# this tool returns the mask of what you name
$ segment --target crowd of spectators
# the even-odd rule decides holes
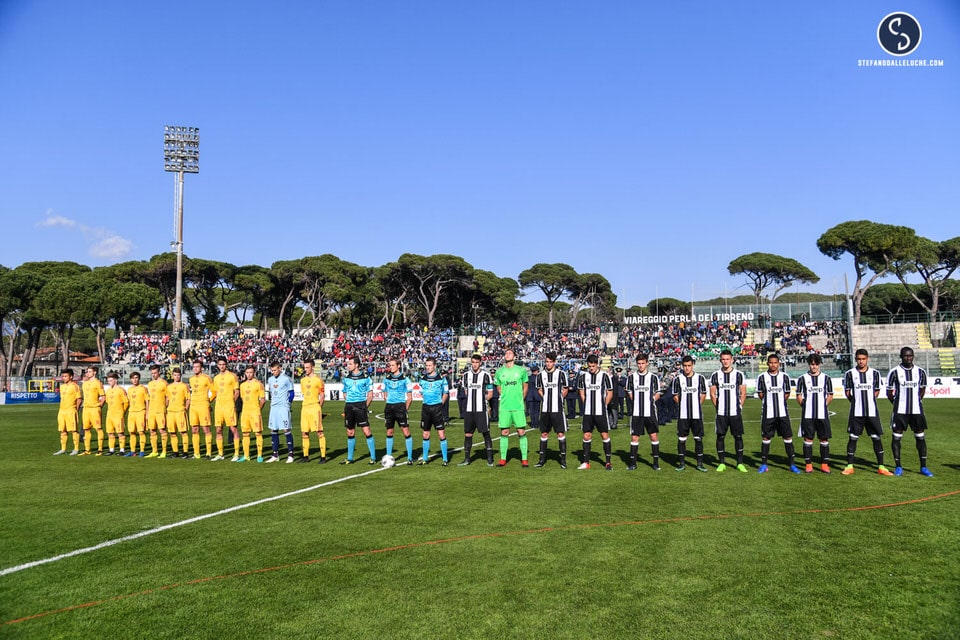
[[[825,355],[846,352],[846,323],[838,321],[829,321],[776,323],[773,328],[771,341],[766,345],[771,350],[779,338],[779,349],[783,355],[803,356],[815,352]],[[812,344],[810,338],[816,335],[827,337],[825,344],[819,349]]]
[[[338,380],[349,357],[358,356],[372,375],[382,375],[389,357],[399,357],[407,369],[419,368],[428,356],[436,357],[442,366],[479,351],[488,367],[497,366],[507,346],[513,348],[521,362],[542,363],[547,352],[557,352],[559,360],[577,367],[591,352],[606,356],[615,364],[629,366],[635,353],[644,352],[666,364],[688,353],[701,360],[717,358],[722,349],[729,349],[739,358],[778,351],[785,356],[802,356],[815,351],[825,354],[841,353],[845,344],[845,323],[836,321],[775,323],[766,342],[758,345],[746,342],[750,329],[748,323],[724,323],[715,321],[656,325],[625,325],[609,345],[599,327],[584,324],[577,327],[550,330],[514,324],[482,331],[473,338],[471,347],[466,349],[454,330],[414,328],[370,334],[356,331],[326,332],[318,330],[293,334],[263,333],[240,328],[205,334],[197,338],[182,356],[187,362],[197,359],[211,365],[222,356],[233,366],[250,363],[260,365],[274,360],[295,365],[306,358],[317,359],[320,373],[329,379]],[[177,362],[179,346],[168,334],[121,334],[111,345],[110,362],[140,365],[153,363],[172,364]],[[810,339],[815,335],[827,337],[816,340],[822,347],[816,350]]]
[[[668,325],[650,325],[628,326],[621,330],[617,343],[616,358],[626,358],[638,352],[646,352],[656,357],[679,357],[688,353],[698,359],[703,357],[717,358],[722,350],[728,349],[737,356],[748,346],[751,350],[754,345],[745,345],[750,323],[724,323],[713,321],[711,322],[684,322]]]
[[[250,332],[239,328],[228,331],[208,334],[196,340],[184,355],[186,361],[200,360],[205,363],[215,363],[220,357],[225,358],[232,365],[251,363],[267,363],[271,361],[288,362],[300,361],[306,357],[314,356],[319,352],[323,336],[319,331],[306,332],[284,335],[268,333]]]
[[[163,364],[170,364],[177,361],[179,354],[179,345],[176,339],[171,339],[171,334],[165,333],[147,333],[143,334],[131,333],[120,333],[111,344],[107,356],[107,364],[123,363],[132,365]]]
[[[529,328],[515,323],[510,326],[481,332],[473,341],[473,349],[459,355],[466,356],[478,351],[482,354],[484,361],[490,365],[500,362],[506,348],[511,347],[520,361],[531,361],[542,362],[547,352],[557,352],[559,360],[582,360],[592,353],[605,353],[609,345],[602,341],[599,329],[588,325],[582,325],[573,329],[555,329],[551,331],[544,329]]]

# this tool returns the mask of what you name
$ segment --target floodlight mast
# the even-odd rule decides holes
[[[175,173],[175,196],[174,229],[175,240],[173,244],[177,254],[176,298],[173,325],[174,332],[179,335],[182,328],[183,258],[183,173],[199,173],[199,129],[195,127],[175,126],[164,126],[164,171]]]

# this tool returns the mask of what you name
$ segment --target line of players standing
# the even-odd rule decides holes
[[[847,464],[840,473],[848,475],[854,474],[854,459],[859,439],[865,430],[873,442],[879,475],[901,475],[901,440],[908,429],[914,433],[922,476],[933,477],[927,465],[926,420],[922,402],[927,384],[926,371],[913,365],[914,351],[906,346],[900,353],[901,363],[888,374],[885,385],[881,373],[869,366],[869,354],[862,348],[855,353],[856,366],[845,373],[843,388],[851,407],[848,422]],[[769,471],[768,459],[772,439],[779,435],[783,440],[791,473],[813,473],[813,441],[819,441],[820,471],[830,474],[829,441],[832,435],[828,407],[834,398],[833,380],[821,371],[822,357],[812,353],[807,359],[809,370],[797,379],[795,395],[801,412],[799,434],[803,443],[804,470],[796,466],[788,401],[793,389],[789,376],[780,370],[780,358],[772,353],[768,358],[766,371],[757,378],[757,393],[761,400],[761,474]],[[734,438],[736,469],[745,473],[742,410],[746,397],[745,375],[733,367],[733,355],[725,350],[720,357],[721,367],[708,379],[694,372],[693,357],[683,357],[681,374],[675,377],[667,394],[678,408],[678,472],[686,469],[686,445],[692,435],[697,471],[708,471],[703,463],[704,426],[702,404],[708,393],[716,411],[717,472],[727,470],[725,440],[728,431]],[[604,467],[611,470],[610,421],[608,408],[614,403],[614,382],[609,373],[600,371],[597,356],[589,356],[587,369],[572,382],[556,365],[556,354],[547,354],[544,371],[535,370],[527,399],[534,394],[540,399],[537,426],[541,434],[539,467],[545,464],[550,430],[556,431],[561,466],[566,468],[566,443],[567,417],[562,408],[574,387],[583,406],[583,456],[579,469],[590,469],[593,431],[599,432],[604,450]],[[625,391],[630,401],[631,440],[628,469],[636,470],[639,439],[646,433],[650,438],[653,470],[660,470],[658,404],[663,395],[658,374],[649,371],[648,355],[642,353],[636,357],[637,370],[628,377]],[[885,386],[887,399],[893,404],[891,424],[894,472],[884,467],[883,432],[877,399]],[[483,387],[476,379],[479,362],[477,357],[460,383],[468,394],[479,394]],[[523,432],[520,428],[522,465],[526,463]],[[478,395],[472,406],[483,406]]]
[[[85,451],[79,453],[79,440],[84,429],[98,434],[97,454],[164,458],[173,456],[224,460],[223,426],[228,427],[234,440],[234,462],[250,461],[251,436],[256,438],[257,462],[264,462],[261,411],[267,397],[262,383],[256,379],[253,367],[246,367],[242,383],[221,357],[214,379],[203,373],[201,361],[195,361],[188,387],[175,367],[171,384],[161,378],[159,365],[150,366],[151,381],[143,388],[136,373],[131,374],[132,386],[125,392],[112,371],[105,390],[90,367],[80,387],[69,369],[63,372],[58,423],[61,445],[55,456],[65,453],[69,434],[73,435],[73,455],[91,455],[92,436],[84,439]],[[550,431],[556,432],[561,467],[566,468],[568,419],[563,406],[574,387],[582,406],[582,458],[578,469],[590,469],[593,431],[601,436],[605,468],[612,470],[609,407],[614,402],[614,380],[600,369],[597,355],[588,356],[586,369],[572,382],[558,366],[556,353],[547,353],[543,372],[535,368],[532,381],[527,369],[516,364],[514,351],[507,349],[503,365],[493,375],[481,368],[481,356],[474,355],[458,386],[466,397],[461,411],[464,422],[464,466],[472,463],[471,453],[475,431],[483,435],[487,465],[494,466],[489,407],[494,388],[499,392],[500,466],[506,466],[511,427],[518,433],[522,467],[529,466],[524,403],[532,392],[541,400],[533,425],[540,433],[538,468],[545,465]],[[845,374],[844,391],[851,404],[848,425],[847,465],[841,473],[852,474],[857,442],[865,429],[872,440],[880,475],[901,475],[901,439],[908,428],[914,434],[920,461],[920,473],[929,477],[922,401],[927,383],[926,371],[913,365],[914,352],[907,346],[900,351],[901,363],[886,377],[887,398],[893,403],[892,438],[895,471],[886,470],[877,400],[883,386],[881,374],[869,366],[869,354],[862,348],[855,353],[856,366]],[[732,354],[725,350],[720,357],[721,367],[709,379],[694,372],[693,358],[683,357],[681,374],[674,378],[669,393],[678,409],[678,471],[685,470],[687,438],[693,437],[696,469],[703,472],[703,402],[708,392],[716,410],[717,472],[726,471],[725,435],[733,435],[737,470],[745,473],[742,410],[746,395],[745,375],[734,368]],[[326,441],[322,422],[323,380],[313,372],[314,362],[306,359],[301,384],[303,396],[301,415],[302,456],[294,457],[291,412],[294,384],[277,362],[271,362],[269,427],[273,450],[266,463],[279,461],[279,436],[287,437],[287,463],[310,461],[311,433],[317,434],[321,463],[326,462]],[[795,382],[806,473],[813,472],[813,439],[819,439],[821,471],[830,474],[829,455],[830,424],[828,407],[834,396],[832,379],[820,371],[822,357],[813,353],[808,359],[809,370]],[[787,401],[793,389],[788,375],[780,370],[779,357],[772,353],[767,360],[768,370],[757,378],[757,393],[762,402],[760,474],[767,472],[770,443],[777,434],[783,439],[790,471],[798,474]],[[653,470],[660,470],[658,403],[662,397],[659,375],[650,371],[647,354],[636,356],[637,370],[628,377],[626,391],[631,406],[629,470],[636,470],[640,437],[646,434],[650,437]],[[354,463],[356,428],[363,432],[373,465],[379,460],[368,417],[373,385],[356,357],[348,360],[344,386],[344,423],[347,433],[347,457],[340,464]],[[435,358],[427,358],[420,385],[424,400],[421,413],[422,453],[418,464],[430,463],[430,430],[437,430],[443,466],[449,464],[444,406],[450,394],[448,379],[437,371]],[[414,461],[413,440],[406,415],[412,400],[411,386],[397,359],[390,359],[385,380],[386,454],[392,456],[395,427],[402,428],[409,465]],[[109,449],[104,451],[100,417],[102,404],[107,403],[106,429]],[[124,415],[128,410],[129,451],[125,450]],[[206,441],[206,455],[201,455],[200,430]],[[214,455],[211,421],[216,432],[217,451]],[[148,436],[153,451],[144,453]],[[216,402],[212,422],[209,402]],[[77,418],[82,404],[82,426]]]

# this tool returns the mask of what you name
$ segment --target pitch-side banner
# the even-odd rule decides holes
[[[12,392],[8,393],[0,394],[0,398],[3,404],[56,404],[60,402],[60,397],[59,393],[53,392]]]

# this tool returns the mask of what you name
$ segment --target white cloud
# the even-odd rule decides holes
[[[64,216],[54,215],[48,212],[47,217],[37,224],[41,227],[56,227],[60,226],[65,227],[72,228],[77,226],[77,222]]]
[[[78,230],[87,243],[89,255],[97,258],[118,259],[126,256],[131,252],[133,245],[132,241],[122,237],[114,232],[103,228],[92,227],[61,215],[56,215],[52,210],[48,210],[44,219],[37,223],[37,227],[50,228],[61,227]]]
[[[120,236],[114,234],[106,236],[89,247],[89,254],[95,257],[116,259],[123,257],[129,254],[133,246],[131,241]]]

